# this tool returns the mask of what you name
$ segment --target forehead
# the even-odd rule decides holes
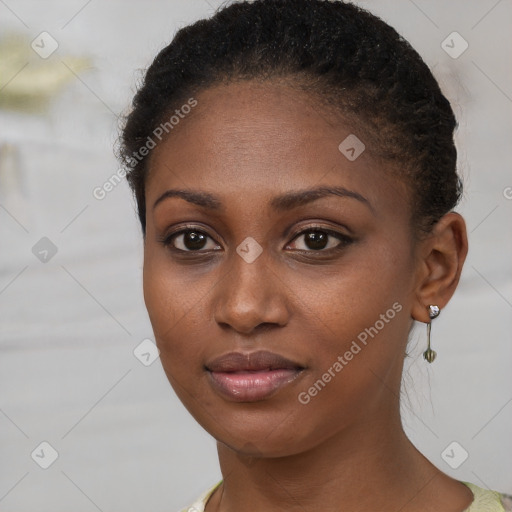
[[[341,117],[339,112],[331,111],[305,92],[281,83],[255,82],[247,81],[220,85],[205,90],[195,96],[197,103],[192,112],[182,118],[171,134],[154,149],[149,166],[150,172],[146,185],[146,194],[149,207],[164,188],[203,188],[235,199],[260,197],[267,199],[274,193],[326,184],[338,185],[358,191],[374,202],[379,202],[386,191],[396,198],[396,189],[404,192],[403,184],[385,172],[383,163],[374,159],[363,129],[356,129]]]

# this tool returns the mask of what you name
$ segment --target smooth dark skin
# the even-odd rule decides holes
[[[318,105],[313,98],[282,83],[241,82],[212,87],[195,96],[199,104],[153,153],[146,191],[147,219],[144,260],[144,296],[165,371],[175,391],[195,419],[217,440],[223,483],[210,498],[205,511],[307,511],[394,512],[462,512],[474,498],[468,487],[441,472],[416,450],[403,431],[399,411],[399,391],[408,334],[414,320],[427,323],[429,303],[444,308],[456,289],[467,251],[466,227],[462,216],[450,212],[437,223],[431,235],[419,241],[413,237],[408,186],[366,151],[352,163],[339,152],[338,146],[352,130],[342,119]],[[307,367],[297,379],[268,399],[253,403],[235,403],[222,398],[209,386],[204,362],[231,351],[254,351],[262,349],[276,352]],[[373,324],[397,301],[403,308],[308,405],[299,404],[297,394],[308,389],[343,354],[361,331]],[[344,187],[365,197],[372,207],[357,199],[332,195],[286,211],[274,211],[268,204],[274,196],[321,185]],[[209,236],[202,255],[176,255],[158,239],[187,223]],[[315,224],[354,238],[337,253],[311,249],[299,233]],[[153,204],[168,189],[179,189],[206,191],[218,197],[225,209],[211,210],[175,197],[164,199],[153,210]],[[250,265],[235,252],[238,245],[249,235],[263,247],[263,253]],[[185,248],[183,235],[173,239],[177,248]],[[329,247],[337,246],[338,238],[329,238]],[[435,348],[442,351],[442,340],[435,340]],[[365,133],[355,133],[364,143]]]

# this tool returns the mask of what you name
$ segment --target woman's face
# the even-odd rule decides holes
[[[197,106],[174,127],[171,135],[154,150],[146,186],[147,222],[144,262],[144,296],[164,369],[179,398],[200,424],[218,440],[240,452],[281,457],[305,451],[349,428],[372,429],[398,408],[398,390],[414,298],[416,268],[405,185],[370,157],[371,146],[357,156],[363,147],[353,138],[339,146],[352,133],[365,144],[365,132],[354,131],[307,95],[284,85],[244,82],[213,87],[196,96]]]

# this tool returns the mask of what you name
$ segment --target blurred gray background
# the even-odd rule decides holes
[[[123,181],[99,201],[92,193],[119,169],[112,150],[117,134],[117,115],[127,109],[141,72],[181,26],[212,14],[221,2],[214,0],[109,0],[0,0],[0,438],[0,512],[174,511],[191,503],[197,495],[220,478],[214,441],[194,422],[174,395],[158,360],[147,367],[134,355],[135,347],[153,335],[143,302],[141,282],[142,255],[141,236],[131,194]],[[426,341],[424,323],[415,330],[404,380],[404,424],[411,439],[431,461],[454,478],[512,493],[512,343],[512,247],[511,228],[512,206],[511,139],[512,131],[511,0],[396,0],[357,2],[385,19],[409,40],[433,69],[458,116],[459,169],[465,180],[465,197],[459,209],[468,223],[470,250],[458,291],[433,326],[433,345],[439,356],[431,367],[420,357]]]

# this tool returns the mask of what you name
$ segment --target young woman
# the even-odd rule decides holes
[[[136,199],[144,237],[144,296],[164,369],[174,390],[195,419],[217,440],[222,479],[187,510],[213,512],[272,511],[504,512],[507,497],[449,477],[427,460],[411,443],[402,429],[399,404],[401,377],[409,333],[415,320],[429,326],[424,364],[432,363],[437,355],[430,347],[430,323],[443,310],[456,289],[467,252],[466,224],[454,210],[461,194],[453,137],[456,121],[449,103],[419,55],[389,25],[353,4],[318,0],[260,0],[235,3],[220,10],[215,16],[182,29],[152,63],[135,98],[122,135],[122,155]]]

